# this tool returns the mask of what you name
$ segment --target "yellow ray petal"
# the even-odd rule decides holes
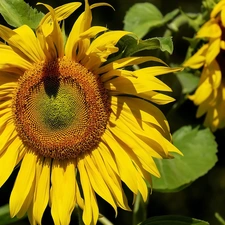
[[[109,80],[118,76],[129,77],[133,77],[137,78],[137,76],[135,76],[134,71],[132,71],[121,69],[122,70],[118,69],[116,70],[111,70],[106,73],[101,75],[101,80],[104,84],[106,81],[110,81]]]
[[[115,161],[115,159],[108,147],[102,142],[100,142],[99,145],[99,149],[101,149],[100,153],[102,157],[105,161],[105,163],[111,162],[109,164],[113,171],[118,175],[119,175],[119,171],[117,165]]]
[[[218,25],[217,21],[212,19],[213,20],[210,20],[203,25],[198,32],[196,36],[196,38],[219,38],[221,36],[222,32],[219,25]]]
[[[167,95],[163,94],[153,91],[147,91],[149,92],[145,92],[137,94],[137,96],[141,98],[152,102],[156,104],[161,105],[167,104],[172,102],[176,100],[175,99]]]
[[[134,176],[130,176],[130,174],[134,174],[136,173],[135,169],[136,170],[131,160],[125,151],[117,142],[109,131],[106,130],[103,136],[102,135],[102,139],[112,151],[114,155],[119,172],[121,178],[124,182],[129,188],[132,192],[136,194],[138,193],[137,182]]]
[[[118,139],[127,144],[131,149],[136,149],[134,150],[135,152],[137,148],[139,152],[138,151],[137,155],[142,154],[144,160],[152,160],[147,158],[149,158],[153,157],[158,158],[162,158],[162,156],[148,145],[144,141],[134,134],[127,123],[123,120],[115,120],[115,116],[113,114],[110,118],[111,122],[110,126],[108,126],[108,128],[116,137],[118,134]],[[142,163],[148,165],[146,166],[151,166],[151,162],[149,161],[148,163]],[[121,136],[121,133],[123,133],[123,136]],[[144,129],[143,132],[144,134]]]
[[[150,56],[146,56],[144,57],[129,57],[117,60],[110,63],[106,65],[101,67],[94,72],[97,74],[102,74],[108,72],[108,71],[117,69],[122,68],[127,66],[131,66],[136,64],[140,64],[148,61],[152,61],[164,64],[165,65],[166,65],[161,59],[154,57]]]
[[[83,38],[87,38],[91,39],[89,38],[94,38],[98,33],[108,30],[106,27],[98,26],[93,26],[87,30],[79,35],[81,36],[79,37]]]
[[[225,4],[221,11],[221,19],[223,27],[225,27]]]
[[[126,148],[127,153],[132,160],[133,164],[134,164],[136,169],[135,174],[132,175],[135,176],[137,181],[138,189],[141,194],[144,201],[146,201],[148,196],[148,189],[144,179],[145,178],[143,172],[142,174],[142,170],[144,173],[144,168],[143,170],[142,165],[137,156],[134,152],[130,149],[129,148],[125,143],[119,141],[119,143],[125,150]],[[157,177],[160,176],[159,172],[157,171]],[[156,170],[157,170],[156,165],[155,166]]]
[[[185,67],[189,67],[193,69],[197,69],[203,66],[205,62],[206,56],[209,46],[210,45],[206,44],[204,45],[191,57],[182,65]]]
[[[14,30],[11,30],[11,29],[4,26],[0,25],[0,37],[4,40],[12,47],[13,47],[14,51],[18,53],[18,55],[19,55],[25,59],[29,60],[31,62],[39,62],[45,59],[45,56],[34,33],[31,28],[26,25],[24,25]]]
[[[205,114],[211,106],[210,103],[212,101],[213,97],[213,93],[212,93],[205,99],[206,100],[202,102],[199,106],[197,111],[196,116],[198,118]],[[196,98],[194,97],[196,96],[190,96],[192,97],[191,100]]]
[[[84,206],[83,215],[82,217],[85,225],[89,225],[96,224],[99,214],[99,212],[96,197],[91,185],[87,172],[85,168],[84,162],[81,158],[78,163],[78,168],[80,175],[80,179],[83,192],[84,196]]]
[[[80,38],[80,34],[84,32],[89,29],[91,25],[92,17],[91,10],[87,0],[85,0],[85,10],[78,18],[74,24],[70,33],[68,37],[67,42],[65,46],[65,55],[69,58],[70,58],[74,60],[76,59],[76,55],[78,44],[78,42]],[[88,44],[87,48],[89,46]],[[84,50],[83,51],[84,53]]]
[[[174,68],[163,66],[151,66],[153,67],[149,67],[141,69],[134,71],[134,75],[140,78],[143,78],[144,79],[150,76],[156,76],[166,74],[177,72],[182,70],[182,68]]]
[[[161,81],[155,77],[153,76],[148,76],[150,77],[146,77],[146,79],[129,77],[117,77],[106,82],[105,83],[104,85],[106,89],[123,93],[135,95],[135,94],[150,91],[155,90],[162,91],[166,91],[171,92],[172,90],[171,88]]]
[[[19,76],[20,74],[21,76],[21,72],[19,75],[15,74],[16,73],[1,71],[0,69],[0,86],[4,84],[12,82],[16,82],[17,83]]]
[[[117,215],[117,207],[110,191],[103,178],[101,173],[98,170],[93,162],[91,155],[86,155],[83,160],[84,161],[84,165],[86,169],[88,177],[89,177],[91,185],[96,193],[106,201],[110,204],[111,204]]]
[[[10,208],[10,213],[13,218],[18,212],[19,212],[25,201],[32,187],[35,177],[35,168],[36,164],[37,156],[35,155],[31,152],[27,152],[25,155],[23,160],[18,174],[10,197],[10,204],[9,202]]]
[[[106,61],[109,55],[118,51],[118,47],[115,47],[116,43],[124,36],[130,33],[131,32],[121,31],[110,31],[101,35],[95,39],[94,40],[91,44],[89,48],[87,49],[86,54],[87,56],[82,62],[85,66],[91,70],[93,70],[99,67],[102,63]]]
[[[34,194],[35,182],[33,182],[31,186],[30,190],[26,198],[23,203],[22,207],[20,209],[17,214],[17,217],[20,218],[24,217],[27,212],[29,209],[31,207]]]
[[[112,193],[117,204],[119,206],[123,209],[128,210],[130,210],[126,197],[122,188],[122,186],[119,178],[114,171],[110,167],[105,164],[104,159],[101,155],[100,153],[102,149],[97,149],[93,151],[92,150],[92,155],[95,162],[95,164],[98,168],[98,170],[102,175],[102,177],[105,181],[111,192]],[[109,165],[112,162],[108,162]]]
[[[46,158],[46,159],[42,161],[40,159],[37,163],[37,166],[41,168],[38,169],[40,170],[40,174],[36,180],[35,195],[33,202],[33,215],[38,224],[41,224],[41,220],[44,212],[49,200],[50,180],[50,176],[51,160]]]
[[[51,210],[51,212],[54,222],[55,225],[61,225],[59,224],[69,225],[70,221],[71,214],[75,206],[75,181],[76,183],[75,177],[76,179],[75,172],[75,167],[74,162],[70,162],[64,161],[53,160],[52,167],[51,179],[52,187]]]
[[[37,30],[37,32],[39,35],[39,37],[42,36],[42,41],[47,42],[42,44],[43,49],[45,52],[46,54],[46,49],[48,49],[48,51],[51,51],[51,56],[52,58],[63,57],[64,55],[64,49],[63,38],[61,30],[58,23],[54,9],[49,5],[41,3],[37,3],[44,5],[49,11],[51,15],[51,23],[45,23],[45,21],[39,24],[39,26]],[[43,46],[46,46],[47,44],[48,48]]]
[[[215,6],[212,11],[210,15],[211,18],[215,18],[219,12],[223,9],[225,5],[225,1],[224,0],[220,0],[222,1],[219,1],[219,3],[215,5]]]
[[[18,156],[20,150],[19,150],[22,146],[22,142],[17,138],[15,138],[10,144],[7,149],[0,157],[0,171],[5,171],[0,173],[0,187],[2,186],[11,174],[13,170],[16,165],[17,160]]]
[[[217,39],[212,39],[209,44],[209,47],[207,51],[206,58],[206,64],[209,65],[211,64],[213,60],[215,60],[220,51],[220,40],[219,38]]]
[[[55,13],[55,14],[57,21],[60,21],[66,19],[68,17],[77,9],[82,5],[80,2],[71,2],[58,7],[54,9]],[[49,23],[52,21],[52,17],[50,12],[48,12],[42,19],[40,22],[40,24],[44,24]],[[37,3],[40,4],[42,3]]]
[[[15,53],[15,52],[11,47],[4,44],[0,44],[0,69],[1,71],[5,71],[20,75],[22,75],[23,74],[25,70],[30,69],[32,66],[32,64],[28,61],[20,56],[19,54]],[[2,80],[2,78],[4,79],[4,72],[1,77]],[[13,78],[13,76],[9,74],[9,76]],[[6,74],[5,74],[6,77],[8,75]]]
[[[77,181],[75,184],[75,188],[76,198],[78,206],[82,209],[84,208],[84,201],[82,197],[81,196],[79,188]]]
[[[129,98],[121,96],[117,97],[112,96],[111,99],[112,109],[117,117],[124,115],[124,117],[133,117],[134,121],[136,119],[140,119],[140,121],[144,121],[152,123],[162,128],[163,132],[166,137],[169,137],[169,129],[167,121],[165,117],[161,111],[155,106],[150,103],[138,98]]]
[[[1,132],[0,137],[0,151],[7,145],[8,147],[8,143],[12,140],[18,135],[16,131],[15,133],[15,125],[13,124],[11,120],[9,120],[9,121],[6,128]]]
[[[31,202],[30,207],[28,209],[27,213],[28,219],[30,223],[30,225],[37,225],[37,224],[34,218],[33,211],[33,202]]]

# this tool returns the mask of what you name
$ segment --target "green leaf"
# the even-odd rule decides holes
[[[138,3],[136,4],[135,4],[130,8],[126,14],[124,21],[124,30],[130,31],[134,33],[140,38],[144,37],[147,33],[153,29],[153,28],[162,26],[172,19],[177,15],[178,15],[179,11],[180,10],[176,9],[169,13],[164,16],[161,13],[153,4],[149,3]]]
[[[176,75],[178,79],[179,80],[182,87],[182,93],[185,94],[191,93],[191,92],[195,90],[198,85],[199,81],[199,76],[197,76],[192,73],[188,72],[185,70],[177,73],[176,74]]]
[[[1,0],[0,3],[0,12],[8,24],[14,27],[18,27],[25,24],[32,28],[33,29],[37,28],[38,25],[44,14],[29,6],[29,4],[25,3],[24,0]]]
[[[215,137],[208,128],[201,130],[197,128],[192,129],[191,126],[185,126],[177,130],[173,135],[173,141],[175,146],[182,152],[184,156],[176,154],[174,155],[175,159],[161,160],[156,160],[156,163],[159,169],[162,178],[157,178],[153,177],[153,189],[164,192],[169,192],[176,191],[186,186],[201,176],[207,173],[215,164],[217,160],[216,151],[217,153],[217,145],[215,141]]]
[[[163,24],[163,16],[161,13],[153,4],[149,3],[139,3],[135,4],[130,8],[126,14],[124,22],[124,29],[128,31],[130,31],[134,33],[140,38],[141,38],[147,34],[151,29],[155,27],[160,26]]]
[[[125,57],[133,55],[138,52],[145,50],[148,50],[159,49],[164,52],[164,51],[170,53],[168,54],[172,54],[173,50],[173,46],[172,37],[158,37],[152,38],[145,40],[139,40],[132,36],[128,36],[128,35],[124,37],[119,41],[119,47],[123,53],[122,52],[122,57]]]
[[[172,55],[173,50],[173,46],[172,37],[160,37],[152,38],[145,40],[141,40],[136,37],[128,35],[127,35],[122,38],[121,38],[117,44],[117,46],[119,49],[119,51],[111,55],[110,56],[107,60],[108,63],[117,60],[117,59],[126,57],[134,55],[134,54],[144,50],[151,50],[158,49],[162,51],[167,52]]]
[[[180,10],[178,9],[176,9],[168,13],[164,16],[164,21],[167,22],[171,20],[176,16],[179,14]]]
[[[167,216],[159,216],[150,218],[147,220],[139,224],[140,225],[209,225],[209,223],[204,221],[192,218],[180,216],[176,216],[171,215]]]
[[[18,219],[17,217],[11,218],[10,216],[8,203],[7,205],[1,206],[0,209],[0,225],[5,225],[13,223],[22,219],[24,218],[22,218]]]

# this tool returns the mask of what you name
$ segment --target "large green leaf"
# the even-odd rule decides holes
[[[8,24],[14,27],[18,27],[25,24],[34,29],[37,28],[38,25],[44,14],[31,7],[26,3],[22,0],[0,0],[0,12]]]
[[[150,218],[147,220],[139,224],[140,225],[209,225],[209,223],[204,221],[192,218],[180,216],[176,216],[171,215],[167,216],[159,216]]]
[[[163,16],[159,10],[152,4],[150,3],[138,3],[134,5],[133,5],[126,14],[124,22],[124,29],[133,32],[140,38],[142,38],[149,30],[153,28],[161,25],[163,20]]]
[[[153,4],[149,3],[139,3],[135,4],[130,8],[126,14],[124,21],[124,29],[128,31],[130,31],[134,33],[140,38],[144,37],[149,31],[156,27],[159,27],[165,24],[170,20],[174,18],[179,12],[177,9],[169,13],[164,17],[161,13]]]
[[[156,163],[159,169],[162,178],[157,178],[153,177],[153,189],[161,191],[166,192],[176,191],[184,187],[209,171],[215,164],[217,160],[216,151],[217,153],[217,145],[214,139],[214,136],[208,128],[201,130],[197,128],[192,129],[191,126],[185,126],[175,132],[173,136],[174,145],[182,152],[184,156],[176,154],[174,159],[162,160],[156,160]]]

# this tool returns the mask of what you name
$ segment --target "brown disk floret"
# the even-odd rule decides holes
[[[97,147],[105,130],[109,117],[111,111],[110,106],[110,100],[106,90],[98,75],[93,74],[80,64],[70,60],[63,58],[54,61],[36,64],[32,69],[26,71],[22,77],[18,80],[18,87],[14,94],[13,103],[13,112],[15,125],[19,136],[25,145],[39,155],[56,159],[68,159],[75,158],[82,153],[90,151]]]

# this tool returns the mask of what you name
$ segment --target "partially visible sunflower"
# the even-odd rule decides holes
[[[196,36],[196,38],[204,38],[206,42],[195,54],[184,63],[184,66],[196,69],[203,67],[200,80],[198,87],[196,91],[190,98],[195,104],[199,106],[197,112],[197,117],[201,117],[202,115],[206,114],[204,125],[211,128],[213,132],[214,131],[219,128],[225,127],[225,63],[224,65],[225,57],[225,0],[221,0],[214,8],[211,13],[209,22],[208,21],[201,27]]]
[[[69,225],[71,214],[76,204],[83,209],[83,220],[86,225],[96,224],[99,214],[96,194],[112,205],[116,212],[118,206],[126,210],[130,210],[122,186],[123,181],[136,196],[139,191],[145,201],[149,192],[145,181],[151,182],[150,174],[159,178],[160,174],[152,158],[170,158],[169,152],[179,152],[171,143],[171,137],[167,121],[161,111],[152,103],[163,104],[173,101],[173,99],[155,91],[172,91],[155,76],[180,70],[167,67],[160,59],[153,57],[130,57],[107,62],[108,56],[118,51],[116,45],[119,39],[130,32],[122,31],[108,31],[106,27],[96,26],[91,27],[92,16],[91,9],[95,7],[108,4],[102,3],[90,5],[85,0],[85,10],[75,22],[64,47],[64,41],[59,22],[66,18],[82,4],[75,2],[66,4],[55,9],[48,5],[43,4],[49,11],[41,21],[35,33],[28,26],[24,25],[14,30],[0,25],[0,37],[8,44],[0,43],[0,182],[0,187],[4,184],[17,164],[21,164],[10,198],[10,212],[12,217],[16,216],[21,217],[27,212],[31,224],[41,224],[43,214],[48,204],[51,208],[51,214],[56,225]],[[128,72],[125,67],[146,62],[155,61],[164,64]]]

